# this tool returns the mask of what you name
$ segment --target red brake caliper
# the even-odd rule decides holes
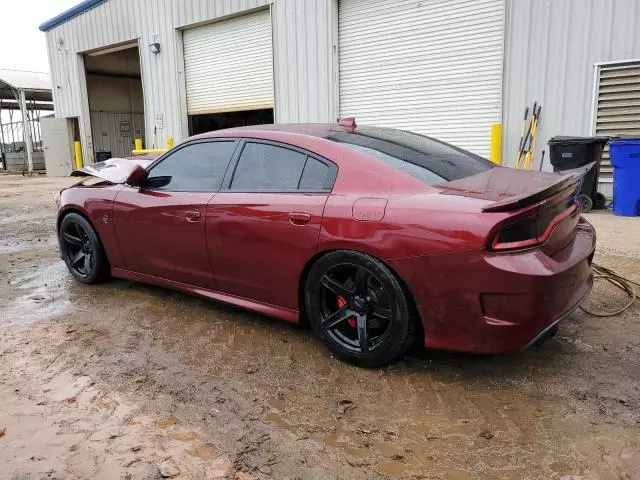
[[[338,296],[337,299],[338,308],[342,308],[347,305],[346,301],[342,296]],[[356,328],[357,322],[355,317],[353,316],[352,316],[347,319],[347,322],[351,328]]]

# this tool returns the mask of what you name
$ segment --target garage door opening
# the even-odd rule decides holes
[[[100,161],[108,158],[126,156],[130,155],[136,138],[144,139],[144,106],[139,53],[137,45],[130,43],[86,54],[84,58],[94,154],[94,161]]]
[[[228,128],[273,123],[274,119],[273,109],[261,109],[254,110],[196,115],[189,116],[189,135],[195,135],[210,131]]]
[[[266,9],[260,11],[185,30],[183,36],[186,98],[190,135],[218,129],[274,122],[274,102],[272,32],[270,12]]]

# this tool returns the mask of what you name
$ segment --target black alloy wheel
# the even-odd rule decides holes
[[[62,257],[73,277],[84,283],[94,283],[103,279],[108,271],[108,264],[100,241],[91,224],[81,215],[74,213],[70,213],[63,218],[59,231],[59,241]]]
[[[396,359],[406,351],[412,342],[415,334],[415,325],[410,317],[406,294],[394,274],[383,264],[374,258],[357,252],[337,251],[330,253],[318,260],[310,272],[307,284],[306,301],[308,315],[316,333],[332,351],[347,360],[362,366],[372,367],[382,365]]]

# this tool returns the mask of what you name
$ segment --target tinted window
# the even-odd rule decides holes
[[[297,190],[307,155],[285,148],[267,144],[247,142],[243,150],[236,168],[230,188],[234,190],[254,191],[285,190]]]
[[[311,157],[307,157],[306,164],[299,183],[299,189],[303,191],[307,191],[322,190],[326,189],[327,177],[330,171],[329,166]]]
[[[168,177],[168,183],[164,186],[155,188],[159,190],[174,191],[217,191],[220,187],[227,167],[235,147],[235,142],[230,141],[226,142],[206,142],[187,145],[164,159],[156,166],[152,168],[149,174],[150,181],[159,177]]]
[[[477,155],[439,141],[414,133],[385,128],[362,127],[352,132],[336,132],[326,136],[330,140],[341,143],[361,151],[402,171],[429,184],[454,180],[476,174],[494,167],[489,161]]]

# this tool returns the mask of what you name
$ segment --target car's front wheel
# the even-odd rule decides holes
[[[406,352],[413,342],[416,330],[405,291],[393,273],[380,261],[368,255],[353,251],[333,251],[318,259],[309,272],[306,285],[306,305],[308,317],[316,335],[336,354],[347,361],[366,367],[381,366],[396,359]]]
[[[101,281],[108,275],[109,269],[108,262],[99,238],[92,226],[84,217],[76,213],[69,213],[62,220],[59,230],[59,241],[62,257],[72,275],[81,282],[89,284]]]

